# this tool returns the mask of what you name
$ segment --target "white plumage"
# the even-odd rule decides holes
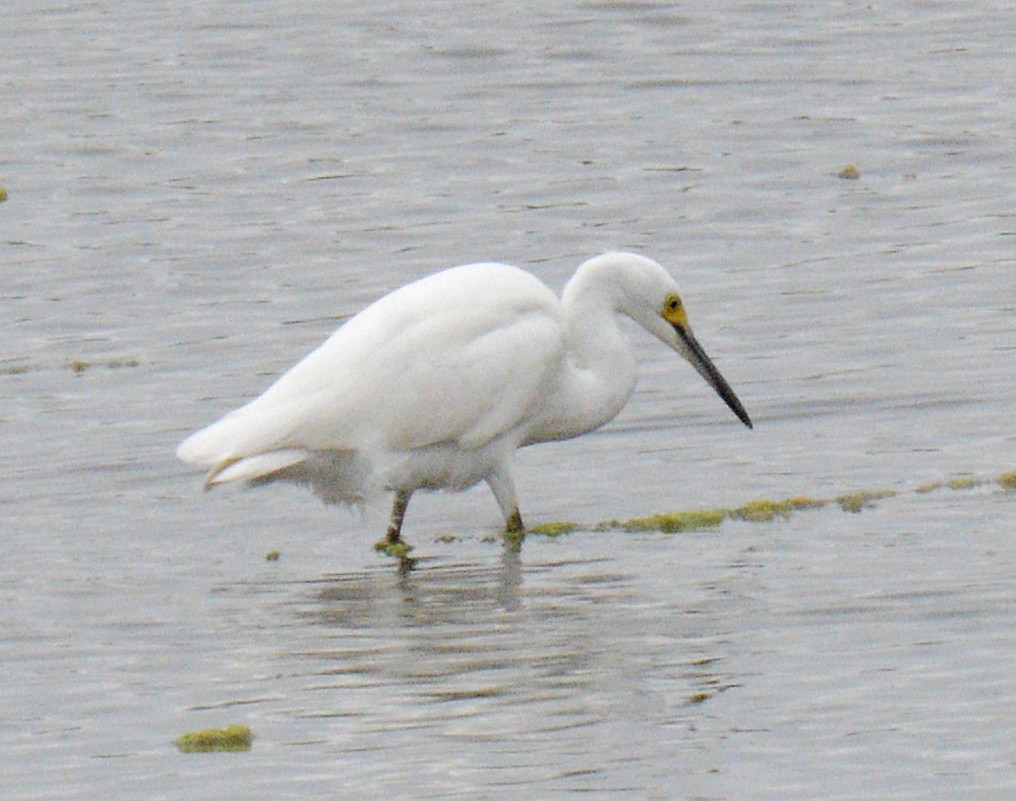
[[[416,488],[461,490],[485,479],[496,496],[509,530],[523,527],[509,470],[512,453],[523,445],[573,437],[603,425],[622,409],[635,387],[636,367],[630,345],[617,325],[616,314],[626,314],[687,358],[748,427],[751,423],[739,401],[693,337],[672,277],[654,261],[633,254],[609,253],[582,264],[559,299],[533,275],[508,265],[487,263],[457,267],[423,278],[383,297],[348,321],[317,349],[279,378],[264,394],[186,439],[176,452],[183,461],[209,468],[206,487],[242,479],[255,485],[281,479],[307,484],[327,502],[359,503],[382,489],[397,493],[387,539],[398,543],[405,507]]]

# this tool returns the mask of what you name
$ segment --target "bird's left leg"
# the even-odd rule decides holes
[[[514,485],[510,474],[506,468],[498,468],[486,477],[486,481],[490,487],[499,505],[506,523],[505,534],[517,536],[524,533],[524,527],[518,505]]]
[[[387,532],[386,539],[387,545],[396,545],[401,543],[401,529],[410,498],[412,494],[412,490],[397,490],[394,498],[389,526]]]
[[[375,550],[400,559],[400,572],[405,573],[412,569],[416,561],[408,556],[413,547],[401,540],[401,528],[409,501],[413,490],[397,490],[392,507],[391,519],[385,538],[375,544]]]

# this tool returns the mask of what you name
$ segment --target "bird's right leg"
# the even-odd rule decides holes
[[[410,498],[412,494],[412,490],[397,490],[394,498],[389,526],[387,532],[386,539],[387,545],[396,545],[401,543],[401,529]]]
[[[524,527],[518,505],[513,480],[506,469],[500,468],[491,473],[486,479],[499,505],[506,523],[505,533],[511,537],[518,537],[524,533]]]

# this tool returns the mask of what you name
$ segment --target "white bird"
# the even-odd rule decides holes
[[[381,490],[395,492],[387,543],[400,544],[402,523],[412,493],[419,489],[463,490],[483,480],[491,487],[510,533],[524,530],[509,466],[514,452],[522,446],[575,437],[603,426],[623,409],[636,385],[636,363],[630,343],[618,324],[618,314],[626,315],[683,356],[749,429],[753,425],[738,398],[693,336],[677,287],[670,274],[654,261],[630,253],[607,253],[581,264],[560,298],[533,275],[507,264],[483,263],[452,268],[408,284],[373,303],[339,328],[323,344],[278,379],[264,394],[186,439],[176,452],[183,461],[209,468],[204,488],[243,479],[253,486],[281,480],[307,485],[327,502],[359,504]]]

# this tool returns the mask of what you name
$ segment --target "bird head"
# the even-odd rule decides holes
[[[676,291],[669,291],[664,297],[659,316],[664,322],[666,326],[655,326],[652,332],[683,356],[715,391],[737,417],[749,428],[753,427],[749,416],[737,396],[706,353],[692,332],[684,305]]]
[[[747,427],[752,428],[750,417],[732,389],[694,336],[685,307],[672,277],[662,266],[647,258],[629,253],[609,253],[586,263],[602,272],[612,274],[614,287],[618,290],[615,296],[615,308],[630,317],[655,336],[684,357]]]

